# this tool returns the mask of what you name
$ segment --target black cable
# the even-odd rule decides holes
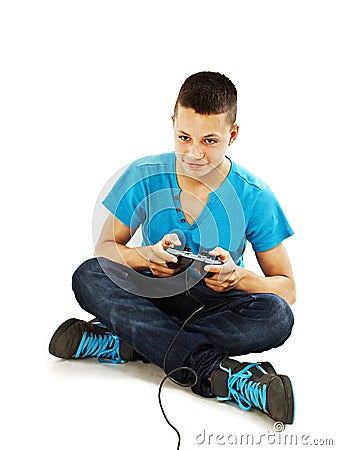
[[[181,437],[180,433],[176,427],[169,421],[163,407],[161,399],[161,394],[163,386],[167,379],[169,379],[176,384],[185,387],[191,387],[195,386],[198,381],[198,376],[194,369],[186,366],[179,367],[174,369],[167,373],[166,368],[166,364],[168,355],[179,336],[186,326],[194,316],[202,310],[206,306],[201,301],[192,295],[188,287],[188,268],[186,269],[185,284],[185,290],[193,300],[202,305],[202,306],[198,308],[185,320],[172,340],[164,356],[163,365],[163,369],[166,375],[162,380],[159,386],[158,395],[158,399],[161,411],[168,425],[177,433],[178,439],[177,450],[180,450]],[[194,381],[191,383],[182,383],[178,381],[171,377],[172,374],[182,370],[186,370],[191,372],[194,376]]]
[[[169,377],[175,372],[181,370],[190,370],[195,376],[195,384],[197,381],[197,376],[196,372],[192,369],[188,367],[179,367],[175,369],[174,369],[167,374],[162,380],[159,387],[158,394],[158,399],[161,411],[165,419],[168,424],[176,433],[178,437],[178,439],[177,450],[181,449],[180,448],[181,437],[180,433],[176,427],[169,421],[163,407],[161,399],[161,392],[164,384],[167,379],[169,379],[175,382],[176,381]],[[179,384],[178,382],[175,383]],[[192,386],[194,385],[193,383]]]

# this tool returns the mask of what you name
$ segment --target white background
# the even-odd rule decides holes
[[[297,320],[292,337],[283,347],[248,359],[269,359],[281,373],[286,373],[292,378],[297,400],[296,421],[285,433],[321,438],[335,438],[335,313],[335,230],[333,214],[335,207],[336,85],[334,1],[216,1],[84,1],[14,1],[0,2],[1,68],[0,72],[1,206],[2,257],[1,262],[1,338],[2,358],[1,381],[2,436],[6,449],[40,448],[57,449],[119,448],[176,449],[176,436],[163,420],[157,402],[157,388],[163,373],[157,368],[136,363],[113,367],[90,361],[58,361],[47,353],[49,340],[56,327],[68,317],[88,318],[76,303],[71,290],[71,275],[79,263],[92,256],[92,217],[97,197],[106,182],[119,168],[140,156],[174,150],[170,118],[179,87],[189,74],[202,70],[221,71],[233,79],[239,93],[239,136],[229,155],[265,180],[278,197],[296,233],[287,243],[297,281],[298,300],[293,309]],[[214,439],[202,445],[195,438],[205,429],[208,434],[273,434],[273,424],[262,415],[201,398],[168,382],[163,395],[168,416],[182,433],[182,449],[219,448]],[[251,256],[245,262],[254,266]]]

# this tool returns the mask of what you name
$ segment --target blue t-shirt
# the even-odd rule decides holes
[[[131,229],[142,228],[143,245],[154,245],[167,233],[177,233],[184,246],[189,247],[193,253],[207,252],[218,246],[228,250],[236,264],[243,266],[243,254],[248,240],[256,252],[266,251],[278,245],[293,232],[276,198],[268,186],[244,168],[231,161],[231,167],[228,175],[219,188],[209,194],[208,201],[197,219],[191,225],[187,222],[180,204],[180,190],[176,174],[176,158],[174,152],[140,158],[130,164],[114,185],[103,201],[107,209]]]

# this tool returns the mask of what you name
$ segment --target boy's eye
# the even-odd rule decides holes
[[[213,139],[205,139],[205,143],[208,144],[213,144],[217,143],[217,141]]]
[[[189,137],[184,135],[180,135],[178,138],[182,141],[185,142],[189,142],[190,138]]]

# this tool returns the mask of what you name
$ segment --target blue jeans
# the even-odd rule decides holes
[[[205,307],[189,321],[181,332],[167,356],[165,368],[167,372],[179,367],[186,366],[192,368],[198,376],[198,380],[192,390],[203,397],[213,397],[207,380],[211,373],[225,357],[260,352],[279,346],[290,336],[294,320],[292,312],[285,300],[274,294],[261,293],[253,294],[237,290],[218,293],[208,288],[202,280],[186,291],[169,297],[149,298],[128,291],[113,280],[123,279],[123,287],[133,283],[133,270],[104,258],[93,258],[83,263],[73,274],[73,289],[77,300],[82,308],[92,314],[139,354],[141,359],[146,360],[162,368],[167,350],[184,322],[200,305],[199,300]],[[179,382],[192,384],[194,377],[190,371],[177,371],[171,376]],[[149,276],[147,281],[149,288],[153,279]]]

